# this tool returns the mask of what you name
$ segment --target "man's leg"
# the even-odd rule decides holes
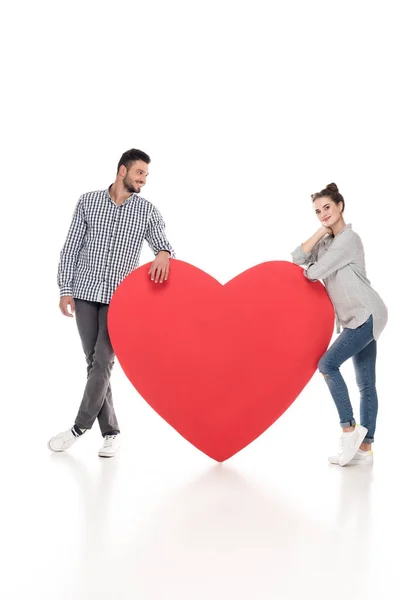
[[[109,382],[102,407],[98,415],[98,419],[101,432],[104,438],[107,435],[116,435],[120,433],[120,431],[114,408],[111,387]],[[108,339],[108,343],[113,353],[112,366],[114,365],[115,359],[115,355],[112,349],[108,331],[107,322],[108,311],[109,305],[103,305],[99,311],[99,332],[105,331],[104,335]]]
[[[98,321],[99,305],[93,302],[89,302],[81,300],[75,299],[75,311],[77,324],[87,363],[88,378],[91,371],[96,343],[98,335]],[[49,440],[48,445],[49,449],[55,452],[62,452],[71,447],[84,432],[87,427],[80,426],[75,422],[73,427],[60,433]]]
[[[110,384],[110,377],[115,358],[108,333],[107,322],[108,305],[76,300],[75,305],[75,311],[77,324],[88,366],[88,378],[79,410],[75,422],[76,427],[80,429],[91,429],[94,422],[98,417],[101,431],[103,435],[110,435],[119,433],[119,426],[115,415]]]

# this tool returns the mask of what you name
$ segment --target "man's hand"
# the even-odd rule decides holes
[[[73,317],[73,313],[75,312],[75,305],[74,300],[72,296],[61,296],[60,300],[59,307],[63,315],[69,317]]]
[[[152,281],[156,283],[161,283],[168,279],[170,264],[170,256],[169,252],[165,251],[160,251],[157,255],[151,266],[149,271],[149,275]]]

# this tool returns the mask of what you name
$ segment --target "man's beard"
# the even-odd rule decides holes
[[[127,177],[126,176],[123,180],[124,185],[126,189],[130,194],[137,193],[141,190],[138,189],[135,189],[135,188],[132,182],[129,181]]]

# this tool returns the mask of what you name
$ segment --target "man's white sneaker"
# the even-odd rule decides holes
[[[364,465],[368,465],[373,464],[374,459],[373,458],[373,451],[366,451],[358,450],[353,458],[346,464],[349,466]],[[338,465],[340,456],[339,454],[334,456],[330,456],[328,459],[329,463]]]
[[[119,443],[116,435],[109,435],[105,436],[102,448],[99,450],[98,455],[100,457],[110,458],[115,456],[119,449]]]
[[[84,433],[80,435],[75,435],[71,428],[66,431],[62,432],[55,436],[50,439],[48,443],[48,447],[51,451],[56,452],[62,452],[66,450],[72,446]]]

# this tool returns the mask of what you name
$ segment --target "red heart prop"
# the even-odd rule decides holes
[[[122,368],[133,385],[154,410],[192,444],[209,456],[221,462],[243,449],[277,420],[294,401],[315,372],[318,361],[327,348],[332,335],[334,310],[322,283],[312,283],[304,277],[302,268],[285,261],[266,262],[249,269],[223,285],[201,270],[185,262],[172,260],[169,281],[157,285],[148,278],[149,265],[142,266],[129,275],[117,289],[111,301],[108,318],[111,341]]]

